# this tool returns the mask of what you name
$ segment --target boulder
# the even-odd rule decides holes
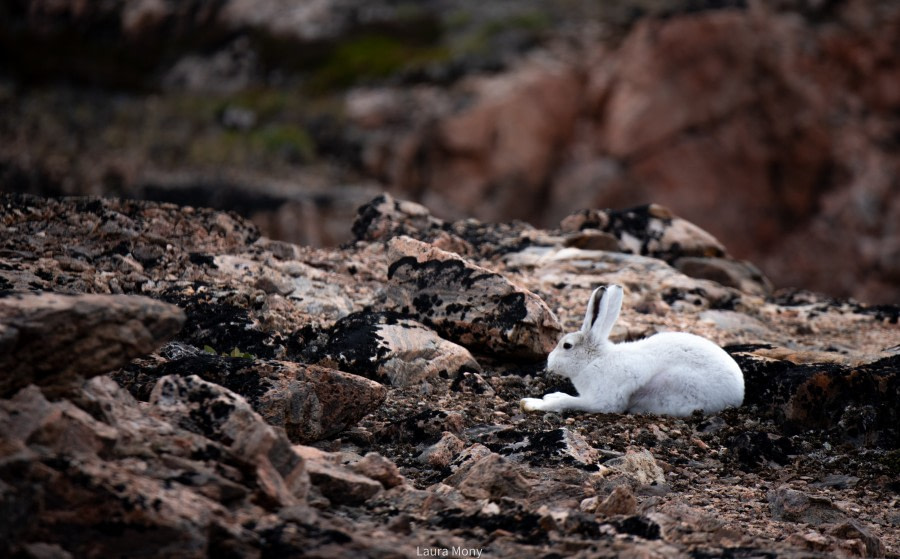
[[[3,372],[0,381],[0,396],[9,396],[31,383],[50,388],[65,388],[81,377],[90,377],[109,372],[127,363],[134,358],[152,352],[179,331],[185,319],[184,313],[177,307],[147,297],[119,295],[65,295],[53,293],[9,294],[0,299],[0,368]]]
[[[748,262],[714,257],[703,258],[699,257],[680,257],[673,262],[674,267],[686,275],[695,278],[708,279],[753,295],[766,296],[772,293],[772,284],[754,264]]]
[[[444,222],[432,216],[429,210],[420,204],[409,201],[396,199],[389,194],[382,194],[358,209],[357,217],[352,227],[353,236],[356,241],[386,241],[396,236],[405,235],[417,238],[423,233],[428,233],[442,228]]]
[[[562,332],[559,322],[544,302],[535,294],[513,283],[501,275],[471,263],[459,256],[405,236],[392,239],[388,244],[390,296],[401,314],[408,315],[435,329],[442,336],[477,352],[534,360],[543,359],[555,345]]]
[[[300,353],[304,362],[315,363],[367,377],[391,386],[406,387],[437,376],[452,377],[462,370],[480,371],[481,367],[465,348],[441,338],[434,331],[415,321],[392,312],[375,313],[363,311],[342,318],[331,328],[316,335],[310,327],[300,333],[296,345],[300,346]]]
[[[586,246],[580,246],[584,232],[595,233],[605,233],[617,239],[619,251],[659,258],[671,262],[681,256],[708,257],[720,257],[726,254],[724,246],[713,236],[698,226],[673,214],[668,208],[657,204],[651,204],[622,210],[584,210],[574,213],[562,220],[560,226],[563,232],[575,234],[573,241],[567,244],[581,248],[590,248]]]

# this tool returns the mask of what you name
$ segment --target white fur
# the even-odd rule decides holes
[[[540,399],[527,397],[519,403],[525,411],[551,411],[576,410],[599,413],[651,413],[685,417],[698,410],[713,414],[726,408],[740,406],[744,396],[744,379],[738,364],[719,346],[707,339],[688,333],[661,333],[642,340],[617,344],[610,342],[608,337],[621,309],[623,294],[622,286],[612,285],[598,288],[592,293],[581,330],[564,336],[548,357],[547,371],[570,378],[580,396],[573,396],[559,392],[549,394]]]

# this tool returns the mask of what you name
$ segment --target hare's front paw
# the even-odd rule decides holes
[[[525,398],[520,401],[520,406],[522,410],[527,412],[536,411],[540,411],[544,409],[544,402],[542,399],[534,398]]]

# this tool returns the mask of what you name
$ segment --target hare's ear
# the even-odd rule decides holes
[[[588,303],[582,328],[582,332],[584,335],[588,335],[592,327],[601,315],[600,314],[600,303],[606,288],[605,286],[596,288],[591,295]]]
[[[611,285],[606,288],[599,306],[598,316],[590,330],[591,339],[597,342],[603,342],[607,340],[612,329],[619,315],[623,300],[623,288],[618,285]]]

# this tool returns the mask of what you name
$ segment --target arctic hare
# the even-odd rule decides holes
[[[642,412],[686,417],[697,409],[712,414],[728,407],[739,407],[744,397],[744,379],[738,364],[718,345],[702,337],[687,333],[660,333],[638,341],[614,344],[607,339],[619,314],[623,298],[623,288],[617,284],[597,288],[591,295],[581,330],[565,335],[548,357],[547,370],[569,378],[579,393],[576,397],[558,391],[540,398],[521,399],[521,407],[527,411],[551,411],[574,410],[611,413]]]

